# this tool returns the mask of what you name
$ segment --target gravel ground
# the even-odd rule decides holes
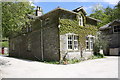
[[[0,56],[0,77],[3,78],[118,78],[118,57],[112,56],[107,57],[102,59],[98,59],[85,61],[79,63],[73,64],[64,65],[48,64],[40,62],[34,61],[25,60],[13,58],[8,57],[4,57]]]

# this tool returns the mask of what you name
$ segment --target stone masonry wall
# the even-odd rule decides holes
[[[58,12],[54,12],[54,14],[51,13],[39,18],[40,19],[36,19],[33,23],[32,28],[32,32],[26,33],[28,34],[23,34],[21,35],[10,39],[10,56],[22,58],[28,59],[37,60],[59,61],[60,59],[60,49],[59,36],[58,19]],[[13,47],[14,45],[14,49],[13,51]]]

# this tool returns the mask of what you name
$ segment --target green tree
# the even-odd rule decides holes
[[[104,13],[107,15],[109,19],[108,22],[111,22],[114,18],[114,9],[113,9],[108,6],[108,7],[104,9]]]
[[[103,8],[102,6],[99,5],[101,4],[97,5],[94,6],[92,12],[93,10],[93,13],[89,15],[92,17],[98,19],[102,21],[103,22],[99,23],[98,28],[116,19],[120,19],[120,15],[119,17],[120,13],[120,0],[117,5],[113,8],[111,8],[108,6],[107,8]]]
[[[12,36],[13,35],[20,33],[20,32],[22,28],[22,26],[23,26],[30,21],[29,20],[27,17],[27,14],[32,14],[33,12],[34,7],[30,5],[32,4],[28,1],[26,2],[2,2],[2,31],[3,37],[8,37],[8,38]]]
[[[92,11],[94,12],[91,14],[90,13],[90,17],[93,17],[94,18],[102,21],[103,22],[98,24],[98,28],[108,23],[109,21],[109,15],[106,14],[109,12],[106,11],[105,13],[105,10],[101,4],[101,7],[99,3],[98,5],[96,5],[94,6]],[[95,7],[97,8],[94,8]],[[106,10],[107,10],[107,9],[106,8]]]
[[[116,6],[115,5],[114,12],[114,19],[120,19],[120,0]]]

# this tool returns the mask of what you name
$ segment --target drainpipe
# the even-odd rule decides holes
[[[42,26],[42,20],[40,20],[41,22],[41,31],[40,29],[41,37],[41,51],[42,57],[42,61],[44,61],[44,57],[43,48],[43,39]]]

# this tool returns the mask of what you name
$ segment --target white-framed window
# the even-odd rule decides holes
[[[93,50],[94,37],[95,36],[89,35],[86,37],[86,49],[89,50]]]
[[[71,35],[68,35],[68,50],[78,50],[78,35],[73,34],[69,34]]]
[[[79,18],[79,25],[82,26],[83,26],[83,16],[81,15],[77,18]]]
[[[113,31],[115,33],[116,33],[120,32],[120,26],[114,26]]]

